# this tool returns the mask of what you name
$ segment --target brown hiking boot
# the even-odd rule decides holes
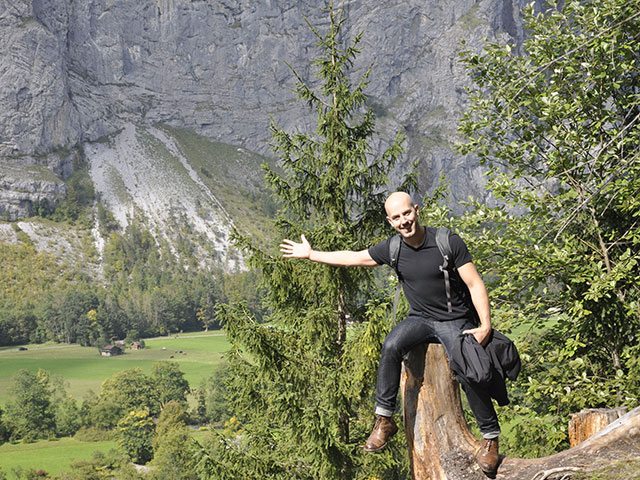
[[[483,438],[481,446],[476,455],[476,462],[485,473],[496,473],[499,462],[498,443],[498,438],[490,439],[485,439]]]
[[[387,417],[379,415],[378,414],[375,426],[366,443],[363,449],[367,452],[377,452],[381,450],[385,447],[392,436],[399,430],[393,418],[394,417]]]

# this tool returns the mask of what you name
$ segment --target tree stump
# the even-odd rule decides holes
[[[413,349],[405,359],[401,383],[404,406],[404,422],[413,480],[482,480],[488,478],[475,463],[474,456],[479,446],[479,442],[470,431],[463,416],[459,386],[450,370],[444,349],[441,345],[423,344]],[[640,457],[640,406],[577,446],[551,456],[534,459],[502,458],[495,478],[499,480],[547,480],[567,478],[574,473],[598,468],[610,461]]]
[[[583,410],[576,414],[571,414],[568,427],[568,431],[570,446],[574,447],[597,433],[614,421],[626,414],[629,411],[623,407],[611,409],[600,408],[596,409],[589,409]]]

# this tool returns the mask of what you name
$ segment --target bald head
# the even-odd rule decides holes
[[[411,196],[405,192],[398,191],[389,195],[389,196],[385,202],[385,209],[388,215],[390,215],[390,210],[396,210],[397,208],[410,207],[414,206]]]

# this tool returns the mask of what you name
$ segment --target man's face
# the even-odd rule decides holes
[[[389,201],[386,206],[387,216],[387,220],[393,227],[393,228],[405,238],[411,238],[416,234],[419,224],[417,220],[418,210],[417,205],[412,204],[410,199],[400,197],[396,200]]]

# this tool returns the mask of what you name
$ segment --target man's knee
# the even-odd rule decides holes
[[[387,358],[401,359],[404,354],[402,342],[398,341],[397,337],[390,337],[388,336],[385,340],[382,347],[381,356],[382,358],[389,357]]]

